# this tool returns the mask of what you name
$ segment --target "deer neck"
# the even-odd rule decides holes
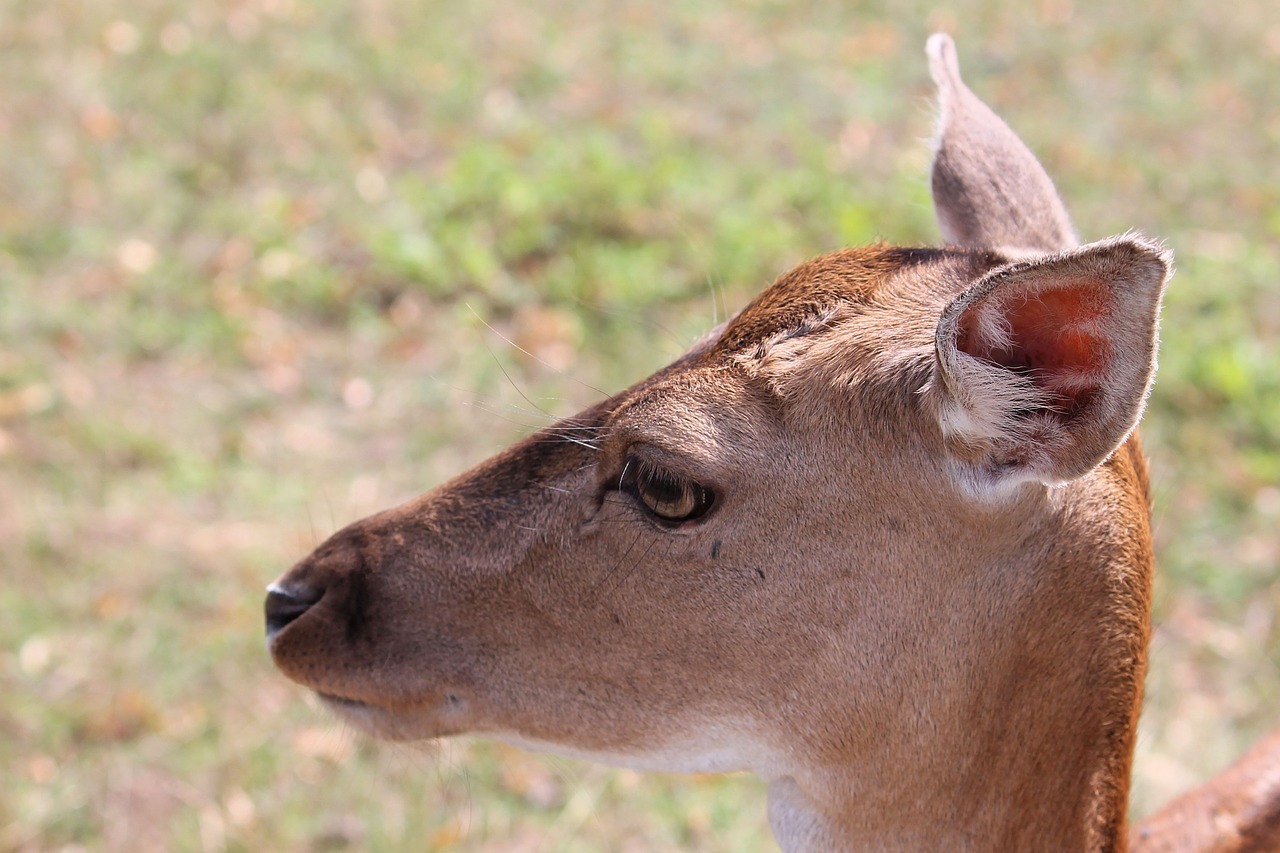
[[[1145,469],[1134,439],[1092,477],[1065,487],[1027,489],[1018,502],[1019,522],[996,533],[971,524],[939,539],[953,556],[932,566],[941,593],[950,592],[955,601],[938,600],[938,613],[919,615],[920,623],[899,626],[901,658],[888,667],[902,680],[899,690],[884,684],[881,705],[868,707],[865,697],[850,697],[868,719],[846,719],[846,754],[808,758],[799,772],[770,779],[770,820],[783,850],[1125,850],[1129,774],[1146,657],[1151,566],[1147,534]],[[973,555],[978,548],[988,549],[985,561]]]

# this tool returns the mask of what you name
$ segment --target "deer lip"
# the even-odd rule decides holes
[[[381,736],[385,737],[385,731],[389,716],[388,712],[376,705],[364,701],[317,690],[315,693],[327,710],[343,722],[352,726],[359,730],[376,737]]]
[[[392,741],[420,741],[464,733],[471,728],[458,718],[466,713],[468,700],[453,692],[445,691],[428,701],[408,707],[387,706],[324,691],[312,689],[325,707],[342,721],[375,738]]]
[[[455,694],[446,694],[437,701],[427,703],[419,707],[389,707],[318,690],[313,690],[322,705],[343,723],[377,739],[403,743],[417,742],[466,733],[471,727],[456,719],[451,720],[451,711],[457,714],[458,708],[466,706],[466,701]]]
[[[329,705],[341,708],[360,709],[371,709],[375,706],[363,701],[321,691],[315,691],[317,696]]]

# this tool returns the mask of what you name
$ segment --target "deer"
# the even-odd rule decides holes
[[[470,734],[628,767],[675,772],[751,771],[766,780],[769,825],[781,850],[1232,851],[1280,849],[1280,736],[1265,741],[1233,768],[1131,828],[1127,802],[1149,641],[1153,558],[1147,466],[1136,429],[1155,374],[1160,301],[1173,269],[1170,250],[1135,231],[1082,244],[1050,177],[1026,146],[963,82],[953,39],[937,33],[925,47],[940,106],[931,191],[945,246],[848,248],[802,263],[652,376],[532,435],[422,496],[344,527],[268,587],[264,617],[273,664],[354,729],[397,742]]]

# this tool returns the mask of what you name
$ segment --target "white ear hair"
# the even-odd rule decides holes
[[[1107,458],[1128,436],[1140,418],[1154,373],[1159,303],[1171,270],[1171,256],[1162,246],[1137,236],[1125,236],[1085,246],[1072,251],[1000,267],[980,279],[945,308],[936,331],[936,350],[943,397],[937,417],[949,443],[988,481],[1038,480],[1050,484],[1082,476]]]

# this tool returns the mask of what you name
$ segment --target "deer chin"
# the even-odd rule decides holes
[[[415,702],[391,707],[315,689],[315,694],[324,706],[344,723],[367,735],[386,741],[401,742],[430,740],[467,733],[471,729],[467,723],[468,703],[456,693],[445,690],[436,691],[428,698]]]
[[[746,721],[675,728],[658,744],[646,740],[644,748],[631,749],[615,746],[599,748],[527,735],[513,730],[488,727],[473,720],[468,701],[459,694],[446,690],[436,691],[431,698],[418,705],[390,708],[365,701],[318,690],[314,693],[330,712],[344,723],[369,736],[392,742],[425,741],[478,733],[524,749],[637,770],[676,773],[713,773],[753,771],[768,779],[777,776],[781,762],[767,746],[748,734],[750,727]]]
[[[773,750],[748,734],[746,724],[722,722],[673,731],[657,743],[646,739],[643,748],[627,749],[610,748],[602,749],[586,748],[571,744],[534,738],[512,732],[489,731],[484,734],[525,750],[555,754],[582,760],[641,771],[675,773],[718,773],[750,771],[769,779],[775,776],[782,761],[773,754]]]

